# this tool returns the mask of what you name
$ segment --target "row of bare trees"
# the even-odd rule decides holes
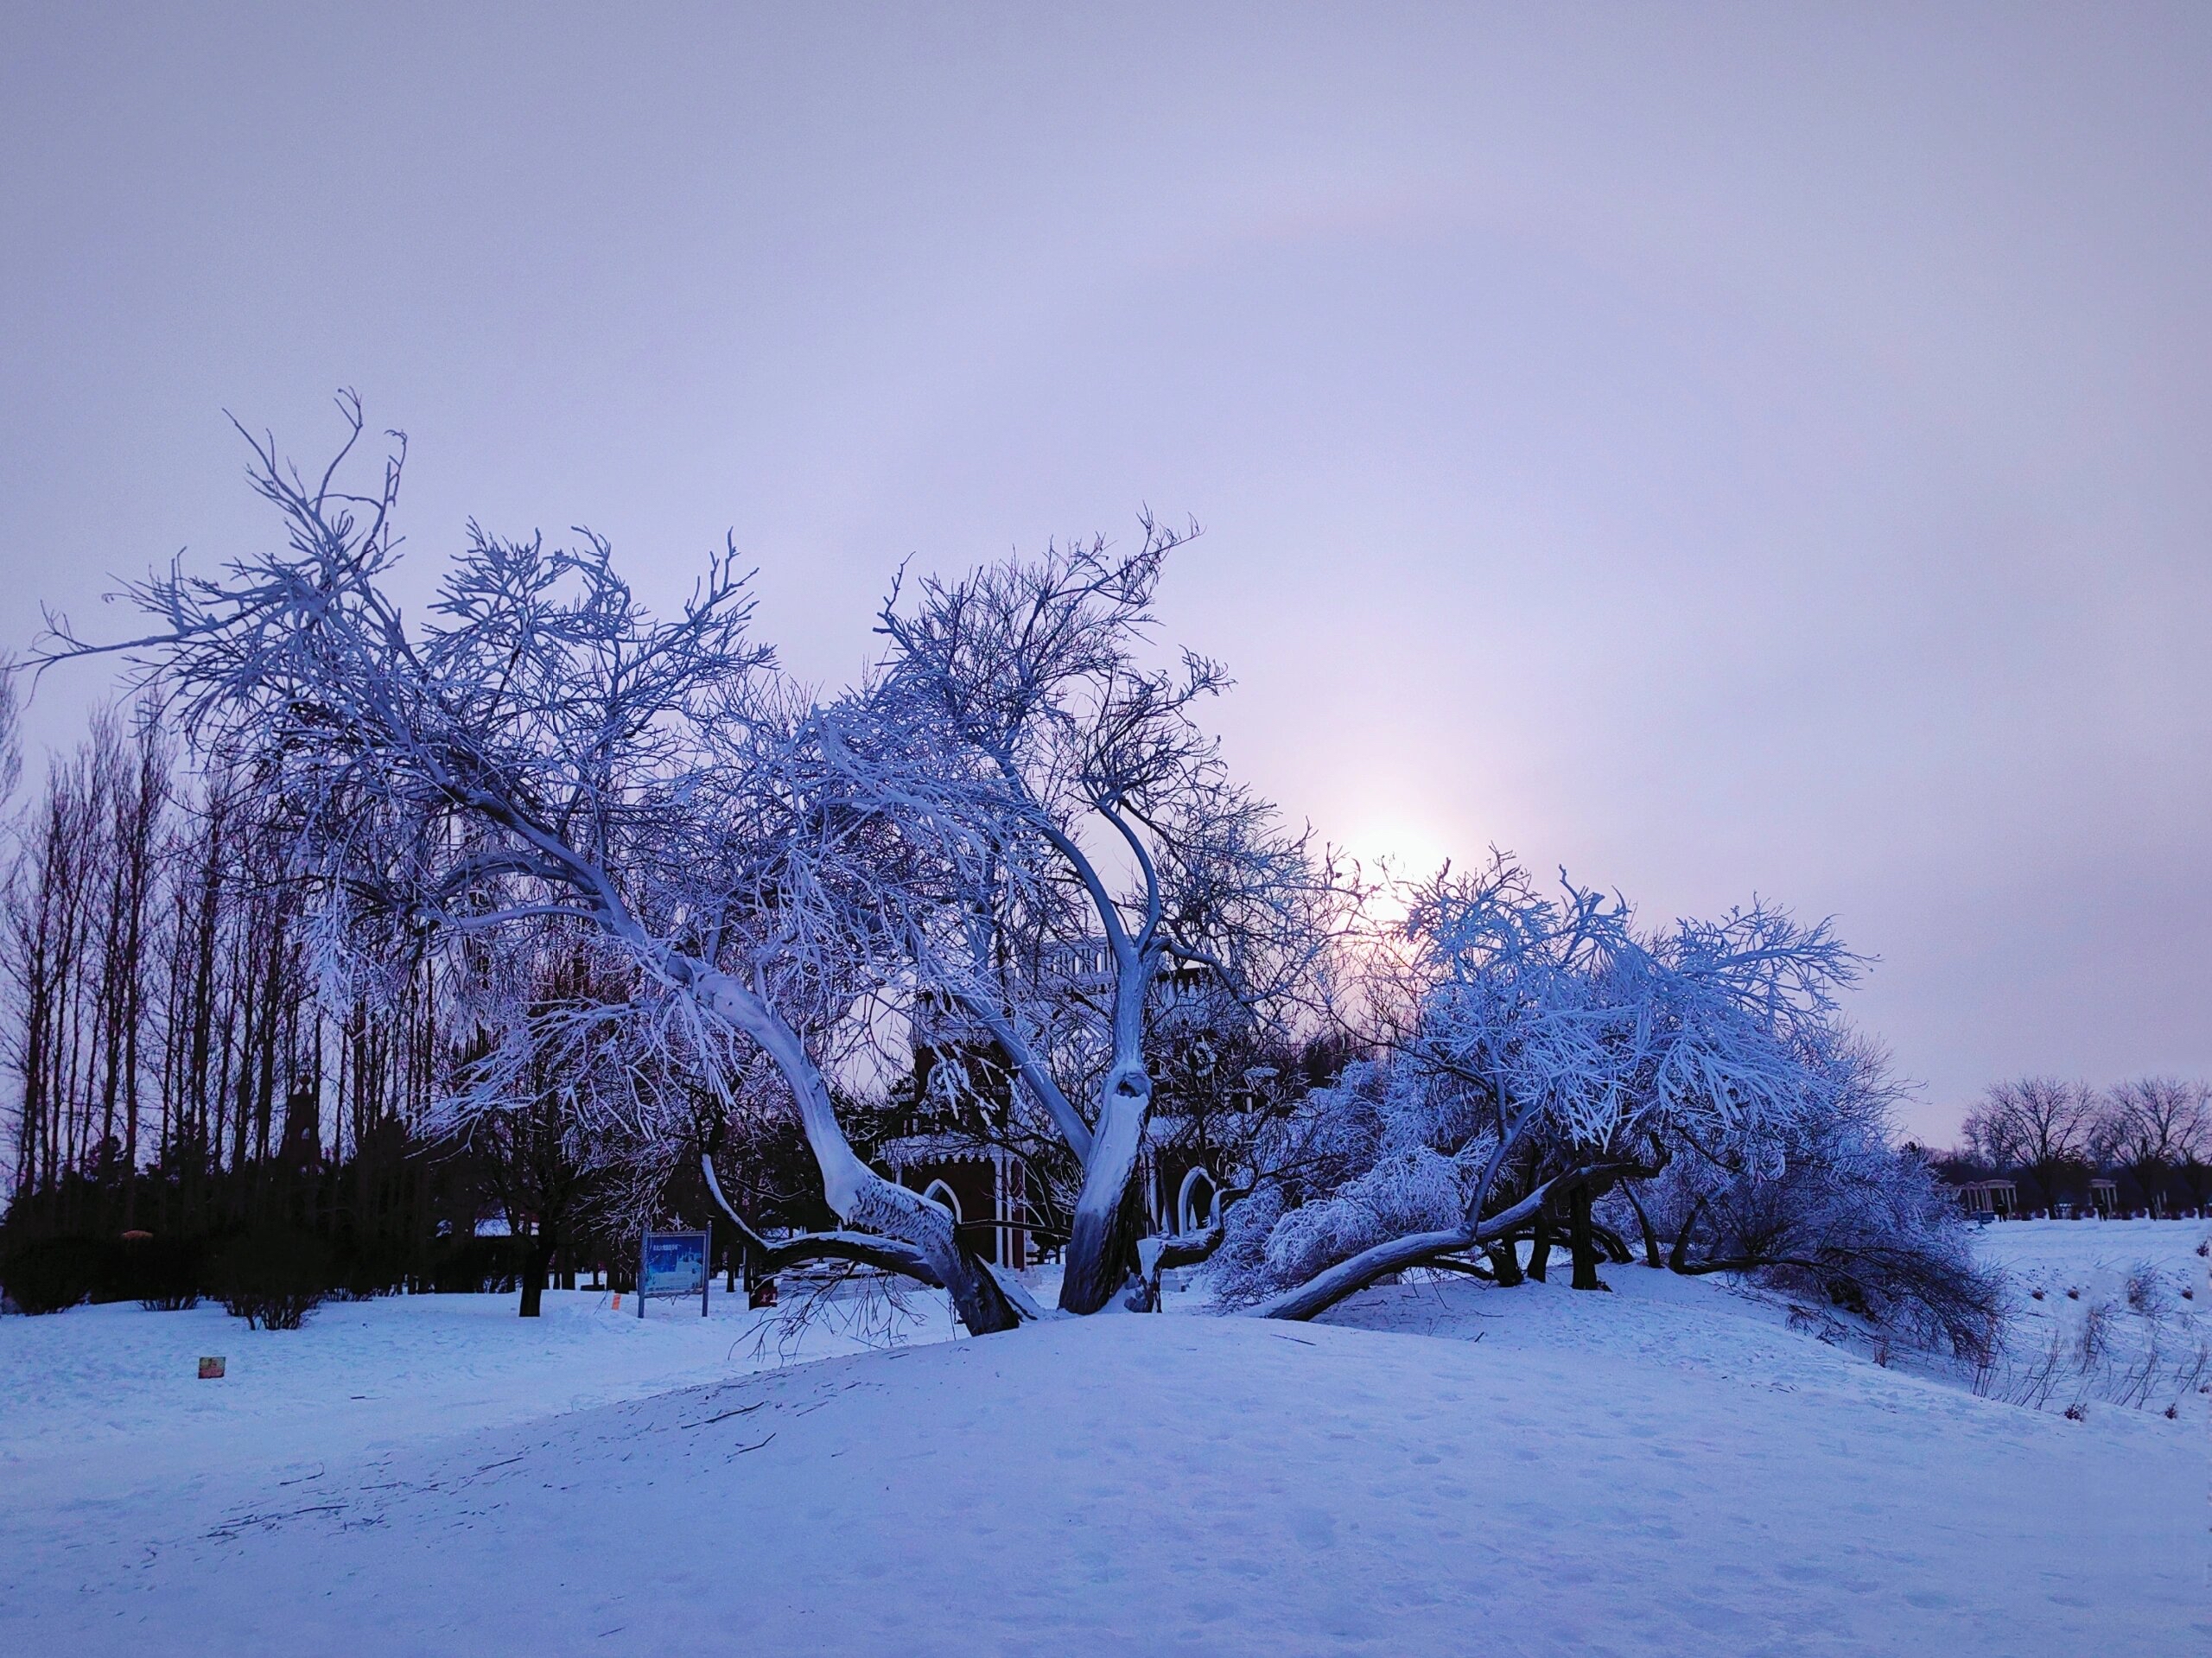
[[[2126,1182],[2123,1204],[2161,1215],[2182,1207],[2201,1210],[2212,1201],[2212,1085],[2178,1077],[2141,1077],[2106,1088],[2049,1077],[2031,1077],[1994,1083],[1969,1112],[1963,1125],[1965,1147],[1955,1161],[1962,1171],[1974,1169],[2025,1178],[2032,1206],[2054,1210],[2062,1202],[2083,1202],[2089,1178],[2104,1172]]]
[[[0,829],[0,1256],[54,1242],[105,1242],[146,1234],[166,1261],[179,1248],[206,1267],[210,1246],[246,1233],[305,1238],[333,1287],[486,1286],[519,1279],[527,1314],[548,1283],[595,1268],[625,1280],[640,1219],[707,1212],[696,1168],[683,1169],[578,1109],[580,1089],[610,1097],[647,1083],[696,1102],[697,1077],[639,1079],[594,1036],[588,1009],[624,1001],[632,987],[556,920],[499,940],[396,931],[377,961],[346,960],[325,947],[334,896],[299,866],[294,806],[247,765],[181,742],[143,708],[129,716],[102,709],[81,743],[49,759],[29,797]],[[791,1169],[794,1148],[756,1113],[730,1161],[731,1176],[771,1222],[812,1213]],[[0,678],[0,796],[12,796],[18,776],[12,679]],[[124,1278],[88,1267],[78,1274],[92,1294],[129,1293]],[[504,1220],[513,1243],[471,1245],[485,1219]],[[584,1008],[561,1039],[540,1015]]]
[[[75,751],[52,757],[41,788],[15,817],[0,903],[0,1058],[16,1080],[3,1109],[11,1225],[60,1234],[141,1230],[203,1234],[273,1221],[308,1224],[335,1206],[367,1229],[424,1225],[421,1172],[406,1167],[433,1098],[445,1024],[433,973],[401,971],[377,996],[328,994],[311,948],[308,896],[289,873],[270,803],[234,767],[188,762],[156,722],[102,713]]]

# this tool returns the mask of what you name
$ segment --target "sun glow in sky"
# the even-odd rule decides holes
[[[1442,829],[1413,816],[1378,813],[1364,819],[1354,819],[1342,842],[1344,850],[1358,861],[1366,874],[1416,881],[1434,873],[1448,860],[1459,861],[1478,854],[1482,849],[1454,846]]]

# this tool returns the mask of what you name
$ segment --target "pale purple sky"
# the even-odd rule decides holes
[[[1883,962],[1853,1008],[1927,1086],[1909,1126],[1944,1140],[1980,1086],[2002,1073],[2212,1070],[2212,6],[828,8],[35,7],[8,0],[0,41],[0,638],[27,641],[44,599],[87,620],[105,575],[261,531],[222,408],[316,454],[340,383],[414,441],[406,523],[418,558],[450,548],[471,513],[506,532],[588,522],[612,536],[648,593],[673,596],[728,527],[762,566],[763,629],[804,674],[842,680],[867,653],[869,607],[899,558],[944,569],[1094,529],[1126,535],[1140,504],[1206,525],[1166,594],[1173,636],[1228,659],[1242,683],[1218,716],[1237,768],[1333,837],[1420,862],[1497,845],[1630,894],[1654,919],[1761,894],[1824,914]],[[42,691],[34,734],[62,739],[96,685]]]

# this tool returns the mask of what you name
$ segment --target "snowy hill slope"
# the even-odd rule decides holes
[[[2204,1643],[2202,1426],[2128,1413],[2072,1423],[1870,1365],[1714,1295],[1688,1300],[1653,1274],[1614,1298],[1459,1288],[1382,1291],[1345,1310],[1345,1323],[1433,1325],[1437,1334],[1192,1317],[1107,1318],[798,1367],[330,1464],[292,1483],[204,1477],[126,1502],[1,1505],[0,1650],[34,1652],[659,1653],[1732,1653],[2159,1654]]]

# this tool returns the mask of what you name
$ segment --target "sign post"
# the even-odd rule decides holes
[[[709,1278],[709,1231],[658,1232],[648,1230],[643,1233],[638,1290],[639,1318],[644,1318],[648,1297],[699,1295],[702,1318],[708,1316]]]

